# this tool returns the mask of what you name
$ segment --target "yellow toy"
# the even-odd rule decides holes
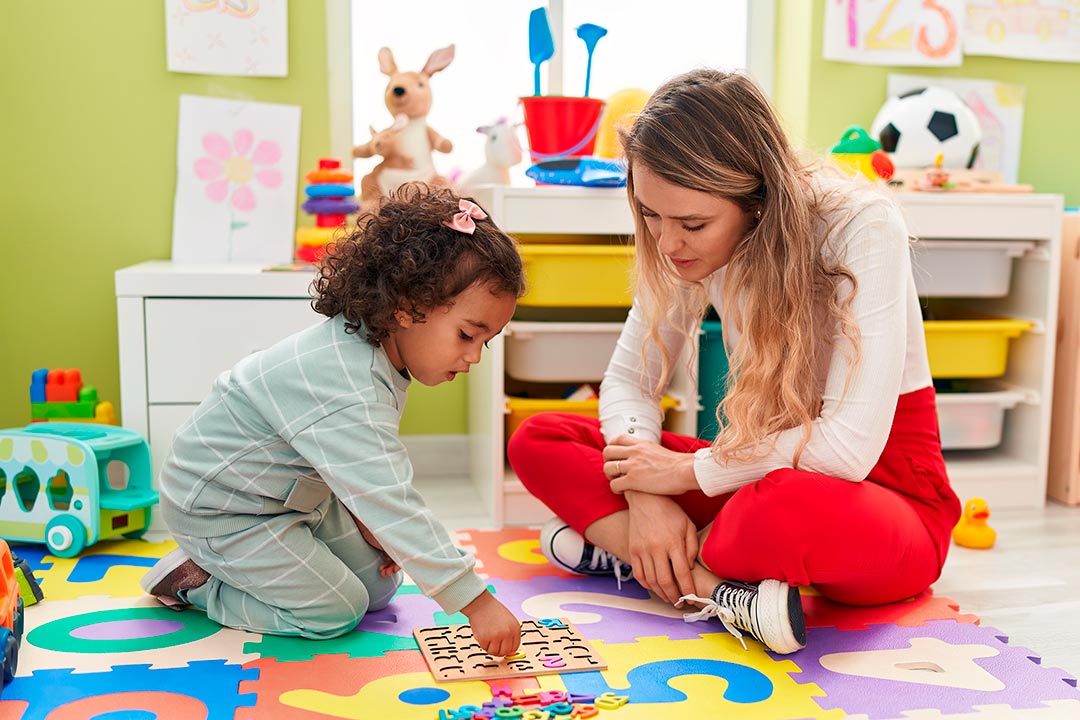
[[[996,539],[996,531],[987,524],[990,513],[987,502],[981,498],[972,498],[965,505],[962,517],[953,531],[953,540],[959,546],[977,549],[988,549],[992,547]]]
[[[617,130],[619,126],[629,127],[633,120],[633,116],[642,110],[651,94],[644,89],[633,88],[620,90],[607,99],[598,130],[594,153],[597,157],[616,158],[621,152],[617,135]]]

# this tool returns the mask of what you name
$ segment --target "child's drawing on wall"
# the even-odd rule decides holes
[[[178,140],[177,179],[173,228],[173,260],[185,262],[284,262],[291,257],[295,217],[300,109],[292,106],[242,102],[192,96],[181,96]]]

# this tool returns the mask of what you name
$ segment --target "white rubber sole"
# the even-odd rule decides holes
[[[581,574],[574,571],[574,566],[570,566],[563,562],[556,556],[552,549],[554,540],[557,535],[563,532],[572,532],[577,533],[566,523],[558,518],[553,518],[544,525],[539,536],[539,543],[541,552],[548,561],[553,565],[568,572]]]
[[[758,587],[757,607],[758,623],[764,636],[762,640],[773,651],[779,654],[791,654],[806,647],[795,638],[789,619],[789,585],[776,580],[770,579],[761,582]]]

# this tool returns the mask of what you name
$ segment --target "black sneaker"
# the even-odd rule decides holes
[[[684,614],[684,621],[693,622],[715,616],[720,619],[725,628],[745,645],[740,630],[747,632],[774,652],[781,654],[790,654],[805,647],[806,636],[804,616],[798,589],[776,580],[770,579],[754,584],[723,580],[714,590],[710,598],[706,599],[691,595],[680,598],[680,602],[688,600],[704,604],[697,612]]]
[[[594,576],[606,576],[614,574],[621,590],[621,583],[632,578],[632,572],[630,566],[609,553],[585,541],[584,537],[559,518],[553,518],[542,529],[540,535],[540,547],[543,554],[551,564],[575,574]]]

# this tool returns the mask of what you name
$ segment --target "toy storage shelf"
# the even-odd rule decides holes
[[[1032,194],[936,193],[909,192],[896,194],[912,233],[920,242],[914,246],[917,278],[921,245],[956,252],[969,242],[971,262],[941,266],[936,278],[923,278],[923,286],[931,289],[931,299],[922,301],[931,308],[941,304],[959,312],[1024,320],[1033,326],[1008,342],[1006,373],[992,382],[1002,392],[1003,416],[1000,444],[990,449],[946,450],[945,456],[951,481],[961,500],[981,495],[994,507],[1038,506],[1045,504],[1055,355],[1063,199],[1057,195]],[[997,271],[981,264],[996,248],[1006,262],[1007,282],[1002,285],[989,277]],[[970,437],[977,438],[978,432],[969,425]]]
[[[897,198],[913,235],[925,242],[915,250],[918,264],[919,253],[950,253],[945,262],[954,262],[956,252],[966,253],[965,262],[957,266],[951,282],[944,269],[927,278],[925,260],[920,284],[950,297],[950,304],[968,312],[1026,320],[1034,326],[1009,343],[1007,370],[995,385],[1010,399],[1002,413],[1001,442],[994,448],[946,451],[946,461],[953,485],[961,497],[983,496],[995,507],[1039,506],[1045,503],[1057,307],[1062,198],[1055,195],[951,193],[897,193]],[[624,190],[565,187],[492,187],[479,189],[478,198],[504,230],[516,235],[631,235],[634,229]],[[493,488],[494,496],[485,498],[499,522],[544,522],[551,514],[529,495],[504,461],[503,402],[506,373],[504,340],[500,337],[486,360],[470,374],[470,438],[472,471],[489,479],[479,484]],[[679,417],[680,432],[694,433],[696,422]],[[1008,283],[1002,284],[995,257],[1004,258]],[[686,397],[697,398],[696,389],[688,389]]]
[[[530,293],[519,306],[518,318],[494,341],[479,365],[470,372],[469,395],[470,466],[479,486],[491,489],[484,499],[497,525],[541,524],[552,514],[524,488],[505,459],[508,387],[519,381],[597,383],[601,378],[623,322],[612,322],[614,313],[623,318],[629,299],[629,264],[632,249],[623,244],[611,244],[611,236],[631,237],[634,229],[624,189],[559,186],[525,187],[485,186],[476,190],[477,199],[504,230],[523,239]],[[667,393],[676,405],[666,413],[665,427],[684,434],[695,435],[698,400],[697,386],[691,382],[685,356],[679,363]],[[546,244],[531,245],[538,238]]]

